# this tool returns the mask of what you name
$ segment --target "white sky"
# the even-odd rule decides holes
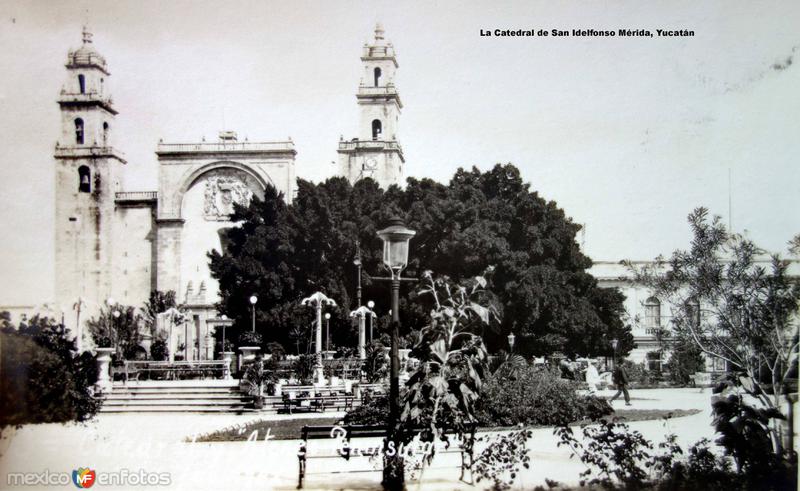
[[[4,232],[0,247],[0,305],[41,302],[53,297],[53,146],[59,133],[58,94],[64,81],[67,50],[79,47],[81,27],[88,17],[97,50],[106,57],[111,73],[110,88],[118,111],[115,139],[128,158],[125,190],[155,190],[157,171],[154,151],[157,141],[196,141],[215,138],[220,129],[232,129],[254,141],[293,138],[297,146],[297,176],[317,181],[334,175],[338,135],[357,136],[356,90],[361,72],[360,52],[378,20],[399,54],[398,88],[404,103],[398,135],[405,151],[407,175],[447,180],[459,165],[489,169],[496,162],[512,162],[545,198],[555,200],[577,222],[587,224],[585,249],[594,260],[647,259],[686,245],[689,233],[684,216],[701,204],[728,218],[728,169],[732,171],[733,226],[769,250],[785,250],[785,242],[800,230],[800,151],[800,59],[800,2],[601,2],[190,2],[121,1],[117,2],[5,2],[0,6],[0,146],[0,220]],[[481,38],[480,28],[693,29],[694,38]]]

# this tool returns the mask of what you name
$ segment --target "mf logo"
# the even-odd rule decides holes
[[[96,471],[86,468],[80,468],[76,470],[73,470],[72,477],[73,483],[79,488],[88,488],[92,487],[95,482],[96,476]]]

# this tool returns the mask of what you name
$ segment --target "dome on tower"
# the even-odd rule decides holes
[[[82,33],[83,36],[82,45],[78,50],[70,50],[68,57],[68,65],[73,66],[95,66],[105,70],[106,68],[106,59],[96,51],[92,42],[92,34],[85,26]]]

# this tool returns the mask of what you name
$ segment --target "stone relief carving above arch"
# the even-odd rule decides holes
[[[204,174],[201,178],[204,184],[204,194],[203,217],[209,221],[230,221],[234,203],[247,206],[255,192],[259,187],[259,183],[251,176],[237,169],[219,168]]]
[[[226,176],[227,183],[223,183],[225,190],[221,193],[218,185],[215,193],[212,189],[211,194],[215,194],[218,200],[217,209],[232,210],[232,204],[243,191],[241,186],[235,184],[234,176],[238,176],[239,181],[245,183],[246,187],[250,192],[247,202],[254,194],[262,198],[267,185],[275,185],[269,175],[261,173],[245,164],[232,161],[217,161],[199,167],[195,167],[187,170],[179,181],[183,183],[178,187],[178,192],[173,194],[169,200],[170,205],[165,208],[163,217],[170,217],[181,218],[184,196],[189,189],[199,184],[206,185],[201,181],[218,176]],[[215,213],[209,205],[209,221]],[[231,214],[228,212],[216,213],[217,217]],[[217,182],[221,179],[213,179]],[[224,204],[222,199],[224,194]]]

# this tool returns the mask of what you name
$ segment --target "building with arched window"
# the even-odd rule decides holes
[[[634,362],[643,364],[646,368],[655,370],[662,367],[671,357],[671,332],[680,322],[690,322],[696,325],[703,321],[703,307],[695,298],[688,298],[682,306],[671,305],[656,297],[644,286],[635,282],[631,271],[620,262],[596,261],[588,272],[597,278],[599,286],[606,288],[618,288],[625,296],[626,324],[630,324],[636,346],[626,358]],[[706,358],[706,370],[710,372],[724,371],[726,367],[719,359]],[[800,261],[792,260],[788,272],[793,277],[800,277]],[[639,268],[653,263],[646,261],[633,261],[634,267]],[[758,260],[765,267],[769,266],[771,258],[765,257]]]

